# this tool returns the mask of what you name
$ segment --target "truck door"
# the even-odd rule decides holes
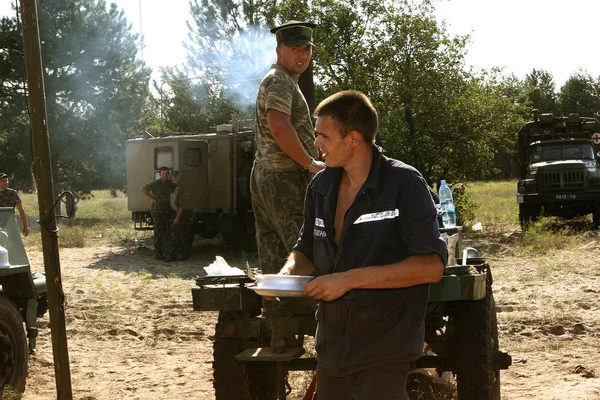
[[[185,209],[195,209],[201,212],[208,212],[209,201],[208,180],[208,145],[206,141],[190,140],[183,140],[179,142],[178,160],[180,176],[179,192],[180,206]]]

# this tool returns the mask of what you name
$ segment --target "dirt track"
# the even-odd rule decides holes
[[[211,337],[215,321],[215,314],[192,312],[190,289],[200,268],[209,264],[223,249],[218,246],[195,248],[192,260],[170,264],[154,261],[149,250],[131,252],[126,249],[99,246],[80,249],[61,249],[60,253],[64,287],[68,302],[66,314],[73,398],[78,400],[149,399],[213,399]],[[600,269],[597,261],[600,255],[600,239],[593,232],[587,235],[578,251],[560,251],[548,257],[524,257],[513,252],[520,232],[491,242],[485,238],[473,238],[467,244],[477,248],[488,258],[493,270],[502,348],[513,356],[513,366],[502,374],[503,399],[583,400],[600,399],[600,309]],[[23,400],[49,400],[57,398],[48,318],[46,314],[39,322],[38,354],[31,357],[27,389]],[[42,252],[28,251],[33,270],[42,270]]]

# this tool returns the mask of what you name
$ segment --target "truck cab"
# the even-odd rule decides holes
[[[598,160],[600,153],[600,124],[597,119],[571,114],[567,117],[555,117],[551,114],[540,114],[534,111],[534,121],[526,124],[519,132],[519,178],[517,192],[517,201],[519,205],[519,219],[522,227],[542,216],[558,216],[567,219],[592,214],[595,228],[600,227],[600,170]]]

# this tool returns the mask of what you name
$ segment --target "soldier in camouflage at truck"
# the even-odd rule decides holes
[[[170,229],[175,214],[170,204],[170,195],[176,186],[169,178],[169,169],[163,166],[159,169],[160,179],[148,183],[140,188],[140,191],[150,198],[152,202],[151,210],[154,226],[154,237],[155,259],[159,260],[163,260],[169,255],[170,235]]]
[[[273,64],[260,83],[256,104],[256,138],[257,150],[251,177],[252,206],[255,218],[256,234],[260,268],[265,273],[273,273],[277,271],[295,244],[302,220],[304,194],[311,175],[324,168],[324,163],[315,160],[319,155],[313,144],[314,139],[312,121],[307,103],[298,85],[298,77],[309,65],[312,53],[312,23],[291,21],[271,30],[277,37],[277,63]]]
[[[17,191],[8,187],[8,175],[4,173],[0,173],[0,207],[10,207],[15,208],[19,211],[22,222],[23,230],[23,235],[26,236],[29,234],[29,231],[27,219],[25,212],[23,208],[21,199]]]

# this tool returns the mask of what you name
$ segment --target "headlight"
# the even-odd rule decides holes
[[[536,187],[536,181],[532,179],[523,179],[525,180],[520,180],[518,183],[518,193],[522,194],[528,192],[535,191]]]
[[[589,160],[591,161],[586,161],[585,164],[586,168],[588,171],[592,171],[596,170],[596,161],[594,160]]]

